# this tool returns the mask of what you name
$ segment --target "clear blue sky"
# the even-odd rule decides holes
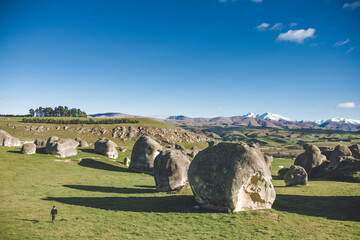
[[[181,114],[194,117],[208,117],[241,115],[251,111],[261,113],[266,111],[280,114],[295,119],[306,119],[311,120],[341,117],[360,119],[360,2],[335,0],[265,0],[261,1],[241,0],[171,0],[65,1],[23,1],[1,0],[0,5],[0,113],[26,114],[31,107],[64,105],[80,108],[88,113],[115,112],[153,116],[164,116]]]

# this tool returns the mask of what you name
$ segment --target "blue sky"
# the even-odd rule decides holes
[[[209,117],[243,115],[250,111],[259,113],[268,112],[277,113],[293,119],[317,120],[333,117],[360,118],[360,1],[322,0],[256,0],[171,0],[65,1],[20,1],[2,0],[0,4],[0,113],[25,114],[31,107],[64,105],[81,108],[88,113],[115,112],[162,117],[181,114],[193,117]]]

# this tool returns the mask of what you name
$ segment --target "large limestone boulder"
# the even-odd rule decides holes
[[[308,176],[318,176],[319,173],[318,168],[322,163],[326,161],[326,156],[321,154],[320,150],[317,146],[313,145],[306,145],[305,147],[304,145],[305,151],[305,152],[299,155],[295,160],[294,165],[297,165],[303,167],[308,174]]]
[[[12,136],[7,132],[3,130],[0,130],[0,146],[14,147],[15,146],[21,146],[21,143],[19,139]]]
[[[153,175],[154,160],[155,158],[159,153],[162,149],[162,146],[159,144],[154,140],[149,137],[145,136],[141,136],[135,143],[133,147],[129,169],[140,172],[147,173]]]
[[[190,185],[196,200],[202,207],[220,211],[233,212],[248,210],[271,208],[276,196],[275,190],[271,181],[271,174],[262,154],[258,148],[250,147],[245,144],[223,143],[218,144],[207,148],[197,154],[190,165],[188,175]]]
[[[94,147],[95,152],[96,152],[103,155],[113,159],[117,159],[118,157],[117,145],[112,141],[106,138],[103,138],[95,142]]]
[[[47,141],[42,139],[36,139],[34,142],[34,143],[36,146],[36,152],[39,153],[47,153],[46,149],[46,145]]]
[[[348,157],[352,156],[352,152],[351,151],[347,146],[343,145],[337,145],[334,150],[330,159],[329,169],[333,169],[337,167],[339,163]]]
[[[179,150],[162,150],[156,157],[154,161],[154,177],[156,185],[157,190],[162,192],[178,190],[183,189],[189,186],[188,183],[188,171],[190,164],[190,162],[186,156]]]
[[[349,147],[349,148],[352,153],[352,156],[355,158],[360,159],[360,144],[355,144]]]
[[[78,142],[72,139],[59,139],[58,137],[54,136],[49,138],[46,144],[46,150],[48,154],[57,155],[55,156],[62,157],[67,157],[77,155],[77,152],[76,147],[78,146]]]
[[[24,154],[32,154],[36,153],[36,145],[33,143],[27,142],[29,143],[24,143],[24,145],[22,147],[21,152]]]
[[[306,171],[303,167],[296,165],[292,165],[286,174],[285,173],[284,179],[286,186],[305,185],[307,185],[308,181],[308,175]]]

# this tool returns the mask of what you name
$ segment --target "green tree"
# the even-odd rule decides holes
[[[29,113],[33,118],[35,114],[35,113],[34,109],[30,108],[32,109],[29,109]]]

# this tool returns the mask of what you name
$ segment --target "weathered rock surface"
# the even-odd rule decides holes
[[[220,143],[214,146],[209,147],[198,153],[190,165],[188,174],[189,182],[196,200],[202,207],[216,210],[234,212],[247,210],[271,208],[276,196],[275,190],[271,181],[271,174],[262,154],[258,148],[252,148],[245,144],[225,143]]]
[[[306,145],[305,147],[304,145],[305,151],[305,152],[299,155],[295,160],[294,165],[297,165],[303,167],[308,174],[308,176],[318,176],[319,172],[319,168],[316,167],[319,167],[325,160],[326,162],[326,156],[322,155],[320,150],[317,146],[313,145]]]
[[[82,138],[75,138],[75,142],[76,140],[79,144],[78,147],[88,147],[89,146],[87,142],[86,141],[81,139]]]
[[[24,145],[22,147],[21,152],[24,154],[32,154],[36,153],[36,145],[33,143],[24,143]]]
[[[112,141],[106,138],[103,138],[95,142],[94,147],[94,151],[98,153],[113,159],[117,159],[118,157],[117,145]]]
[[[296,165],[292,165],[287,173],[285,174],[284,179],[286,186],[305,185],[307,185],[308,181],[308,175],[306,171],[303,167]]]
[[[273,157],[272,156],[264,155],[264,159],[268,167],[271,169],[271,165],[273,161]]]
[[[155,157],[159,154],[163,147],[154,140],[149,137],[145,136],[141,136],[135,143],[133,147],[131,158],[131,162],[129,168],[135,171],[143,172],[144,173],[153,174],[154,161]]]
[[[0,130],[0,146],[14,147],[15,146],[21,146],[21,143],[19,139],[12,136],[7,132],[3,130]]]
[[[321,154],[327,157],[325,158],[328,160],[332,159],[331,158],[331,154],[332,155],[334,149],[329,147],[319,147],[320,151],[321,149]]]
[[[125,158],[124,159],[124,165],[128,167],[129,167],[130,163],[130,159],[127,157]]]
[[[178,190],[189,187],[188,182],[188,171],[190,164],[190,162],[186,156],[179,150],[162,150],[156,157],[154,161],[154,177],[156,185],[157,190],[162,192]]]
[[[59,139],[58,137],[54,136],[49,138],[46,144],[46,150],[48,154],[57,155],[55,156],[62,157],[67,157],[77,155],[77,152],[76,147],[77,147],[79,143],[72,139]]]
[[[339,163],[345,159],[347,157],[352,156],[352,153],[348,147],[344,145],[337,145],[334,150],[330,159],[329,169],[333,169],[337,167]]]
[[[278,171],[278,176],[280,179],[284,179],[284,177],[289,170],[289,168],[283,168]]]
[[[349,147],[349,148],[352,153],[352,156],[355,158],[360,159],[360,144],[355,144]]]
[[[39,153],[47,153],[46,149],[46,145],[47,141],[42,139],[36,139],[34,142],[34,143],[36,146],[36,152]]]

